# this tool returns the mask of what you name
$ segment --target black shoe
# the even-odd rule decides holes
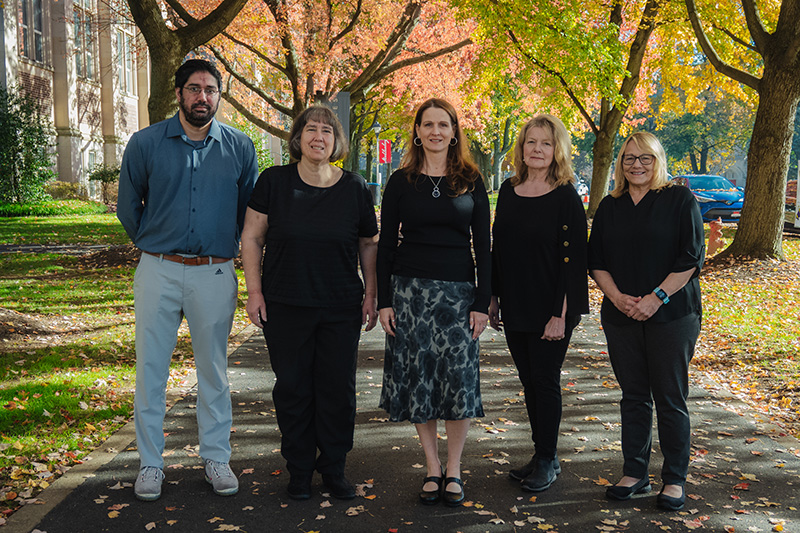
[[[659,508],[670,511],[678,511],[684,508],[685,502],[685,490],[682,486],[682,493],[680,497],[671,497],[666,495],[661,492],[657,495],[656,503]]]
[[[508,476],[515,480],[521,481],[530,476],[533,471],[536,460],[535,454],[527,464],[519,468],[510,470]],[[556,475],[561,474],[561,467],[557,454],[553,461],[553,468]]]
[[[543,491],[550,487],[557,477],[553,463],[553,460],[545,460],[537,459],[534,465],[533,472],[522,481],[521,485],[524,491],[537,492]]]
[[[312,474],[292,474],[287,489],[290,498],[297,500],[305,500],[311,498],[311,488]]]
[[[433,482],[437,484],[437,489],[433,491],[427,491],[423,489],[419,494],[420,502],[426,505],[433,505],[439,502],[441,496],[443,476],[429,476],[425,478],[424,477],[423,486],[429,482]]]
[[[465,501],[465,495],[463,487],[463,483],[461,479],[453,477],[447,477],[444,482],[444,487],[451,483],[455,483],[459,485],[460,491],[457,493],[450,492],[445,489],[443,492],[443,498],[446,505],[453,507],[459,506]]]
[[[343,474],[322,474],[323,483],[330,491],[332,496],[337,499],[348,500],[355,498],[355,487],[347,480]]]
[[[606,498],[621,501],[629,500],[634,494],[646,493],[651,491],[649,476],[645,476],[632,486],[626,487],[615,485],[611,486],[606,489]]]

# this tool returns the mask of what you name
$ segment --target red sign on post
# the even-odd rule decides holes
[[[378,143],[379,152],[378,157],[378,163],[391,163],[391,142],[388,140],[379,140]]]

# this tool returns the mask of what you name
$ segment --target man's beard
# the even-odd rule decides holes
[[[193,104],[191,109],[187,107],[186,102],[182,96],[179,100],[179,104],[183,112],[184,117],[188,123],[196,127],[202,127],[209,123],[213,118],[218,108],[218,104],[214,106],[210,104],[201,102],[197,102]]]

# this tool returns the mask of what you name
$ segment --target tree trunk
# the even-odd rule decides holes
[[[178,107],[174,92],[175,82],[175,73],[182,63],[185,56],[182,50],[172,46],[155,47],[148,45],[151,56],[151,73],[150,94],[148,102],[149,123],[154,124],[167,118],[174,114]]]
[[[608,133],[605,128],[599,131],[592,148],[593,160],[592,176],[590,194],[590,199],[587,211],[588,218],[593,218],[601,200],[605,197],[608,189],[609,180],[613,157],[613,143],[620,124],[618,124],[612,130],[613,134]]]
[[[748,155],[747,176],[744,207],[735,237],[730,247],[723,252],[723,256],[783,259],[782,236],[786,181],[796,113],[800,96],[800,80],[795,69],[788,67],[781,69],[767,61],[759,88],[759,102]]]
[[[697,160],[697,156],[692,147],[692,150],[689,155],[692,172],[694,174],[698,174],[699,172],[699,166]]]
[[[700,163],[699,174],[708,174],[707,164],[708,160],[708,156],[710,148],[707,143],[703,141],[701,150],[700,155]]]

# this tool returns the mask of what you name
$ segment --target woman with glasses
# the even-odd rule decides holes
[[[659,443],[664,459],[661,475],[662,488],[655,502],[664,510],[681,510],[685,503],[685,485],[690,455],[690,419],[686,402],[688,395],[688,368],[700,329],[701,313],[699,274],[704,259],[704,231],[699,206],[688,188],[673,185],[667,178],[665,151],[656,137],[646,132],[637,132],[625,140],[617,158],[615,172],[615,188],[600,204],[595,216],[589,241],[589,271],[604,294],[601,310],[601,319],[614,372],[622,390],[620,406],[622,427],[623,477],[606,491],[607,499],[628,500],[632,495],[651,491],[648,470],[652,441],[651,428],[654,402],[657,413]]]
[[[533,492],[547,490],[561,470],[557,455],[557,442],[562,410],[560,375],[572,333],[580,320],[580,315],[589,312],[586,267],[587,225],[585,211],[574,185],[575,179],[571,161],[570,135],[561,121],[552,115],[542,114],[528,121],[520,132],[514,151],[516,175],[503,182],[499,192],[493,229],[492,299],[489,314],[491,326],[500,330],[501,318],[506,331],[506,339],[524,389],[525,402],[530,422],[534,453],[528,464],[510,470],[510,477],[521,482],[521,489]]]

